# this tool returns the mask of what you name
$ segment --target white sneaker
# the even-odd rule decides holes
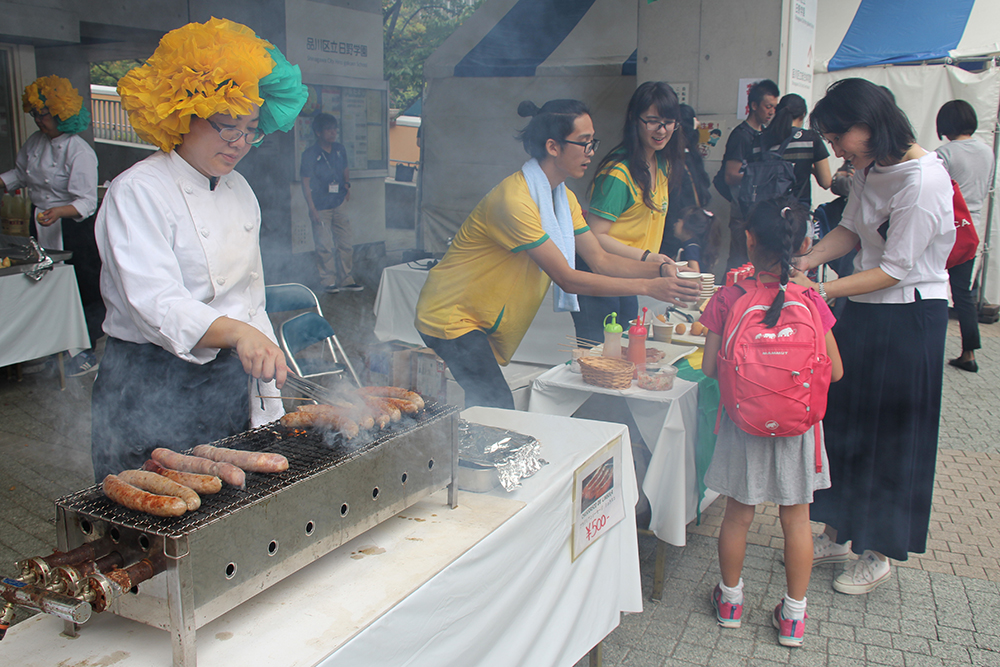
[[[824,533],[814,536],[813,541],[814,554],[813,555],[813,567],[827,563],[839,563],[848,561],[851,552],[848,542],[842,545],[834,542]],[[779,560],[784,566],[784,554],[782,551],[779,556]]]
[[[865,550],[861,557],[846,567],[842,573],[836,577],[833,583],[833,589],[844,594],[855,595],[865,594],[873,590],[891,577],[891,569],[887,561],[882,561],[871,550]]]
[[[814,548],[813,561],[813,566],[829,563],[836,563],[847,562],[851,553],[848,544],[838,544],[834,542],[824,533],[814,536],[813,544]]]

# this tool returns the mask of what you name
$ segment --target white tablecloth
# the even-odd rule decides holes
[[[323,601],[336,595],[337,584],[357,570],[331,568],[328,562],[358,563],[340,552],[356,542],[349,543],[197,631],[202,667],[220,664],[322,665],[326,667],[412,667],[418,665],[508,667],[512,665],[570,667],[619,624],[620,612],[641,612],[642,602],[634,507],[638,494],[634,475],[623,474],[626,517],[573,562],[571,556],[572,472],[614,437],[628,438],[622,425],[475,407],[462,414],[471,421],[514,429],[538,437],[548,464],[511,494],[498,490],[491,493],[525,503],[522,509],[339,648],[315,627],[346,622],[333,610],[345,600]],[[10,664],[33,665],[114,663],[118,667],[168,667],[170,644],[167,632],[104,614],[72,640],[57,635],[63,622],[41,614],[12,628],[0,648]],[[406,529],[409,540],[420,525],[396,517],[355,539],[388,546],[400,538],[387,536]],[[398,570],[391,547],[384,554],[364,556],[371,565],[365,584],[376,590],[386,584],[378,568]],[[443,506],[428,521],[449,522],[449,510]],[[631,470],[631,448],[624,446],[624,470]]]
[[[413,344],[423,345],[414,323],[416,303],[429,271],[415,268],[416,264],[389,266],[383,270],[374,307],[376,318],[374,333],[380,341],[398,340]],[[550,366],[567,361],[568,355],[563,347],[571,343],[566,336],[574,336],[575,332],[571,315],[567,312],[554,312],[553,307],[551,286],[521,344],[512,357],[512,361],[542,364]]]
[[[74,354],[91,347],[73,266],[58,264],[37,283],[20,273],[0,277],[0,367],[23,362],[67,350]]]
[[[677,378],[671,391],[649,391],[634,386],[626,390],[607,389],[584,383],[581,375],[572,373],[567,365],[560,365],[535,379],[530,396],[529,412],[571,416],[594,392],[623,397],[644,441],[652,454],[642,488],[650,502],[652,514],[650,528],[660,540],[678,546],[686,545],[686,525],[696,517],[699,499],[695,454],[697,441],[698,399],[697,384]],[[702,503],[706,508],[718,495],[708,491]]]

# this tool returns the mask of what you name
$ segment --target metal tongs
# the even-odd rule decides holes
[[[52,270],[54,266],[54,262],[41,247],[34,238],[29,238],[30,248],[27,258],[29,262],[33,262],[36,264],[30,269],[25,272],[25,276],[34,281],[39,281],[43,278],[45,273]]]
[[[289,372],[286,379],[285,385],[306,397],[326,405],[345,406],[346,398],[339,392],[322,386],[297,376]]]
[[[669,313],[675,313],[679,316],[685,319],[688,323],[692,323],[695,319],[691,315],[682,311],[675,306],[669,305],[665,311],[669,318]]]

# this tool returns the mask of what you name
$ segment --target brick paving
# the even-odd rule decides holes
[[[798,650],[778,646],[769,614],[785,590],[784,570],[778,558],[783,543],[775,506],[762,507],[752,527],[746,562],[746,612],[741,630],[719,629],[708,599],[719,576],[715,542],[721,520],[722,500],[704,512],[702,524],[689,526],[687,547],[667,549],[666,582],[662,601],[650,601],[656,538],[641,536],[639,544],[646,604],[642,614],[624,615],[620,626],[603,643],[604,664],[610,667],[768,667],[772,665],[947,667],[954,665],[1000,667],[1000,464],[1000,402],[995,399],[1000,382],[1000,326],[982,326],[984,348],[977,355],[982,370],[974,375],[946,366],[934,502],[927,553],[895,565],[892,579],[867,596],[848,596],[832,592],[831,584],[839,565],[816,567],[809,589],[809,618],[805,645]],[[19,382],[0,371],[0,540],[0,576],[13,575],[15,559],[47,553],[54,545],[53,499],[91,483],[89,402],[93,376],[68,380],[65,392],[51,373],[29,375]],[[371,339],[373,288],[363,293],[320,298],[350,354]],[[951,322],[947,346],[948,357],[958,356],[959,346],[957,323]]]

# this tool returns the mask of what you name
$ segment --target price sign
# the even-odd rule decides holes
[[[588,547],[624,518],[625,510],[622,495],[622,443],[620,435],[603,447],[574,472],[574,518],[572,542],[574,561]]]

